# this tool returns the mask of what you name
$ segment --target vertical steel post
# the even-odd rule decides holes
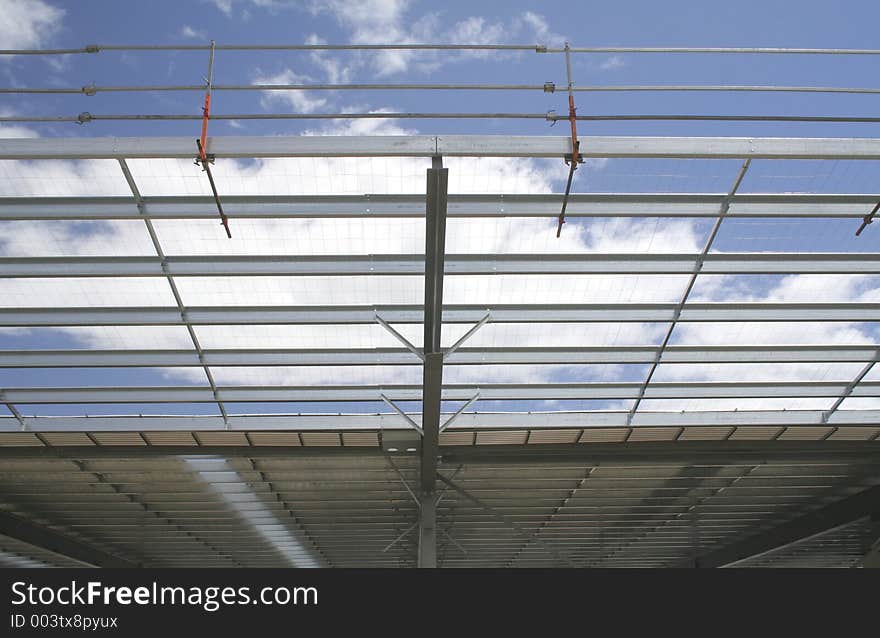
[[[443,357],[441,350],[442,300],[445,257],[445,235],[447,203],[448,169],[442,168],[442,158],[436,155],[432,161],[432,168],[427,170],[424,320],[424,351],[422,405],[422,424],[423,434],[421,454],[420,493],[419,557],[418,566],[423,568],[436,567],[436,514],[435,491],[441,408]]]
[[[433,493],[429,494],[423,492],[421,497],[419,528],[418,568],[437,568],[436,551],[436,498]]]

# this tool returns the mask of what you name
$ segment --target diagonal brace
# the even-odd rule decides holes
[[[402,410],[390,399],[385,394],[380,394],[381,399],[409,424],[414,429],[423,437],[424,433],[422,427],[418,424]]]
[[[491,311],[487,310],[487,314],[450,347],[444,352],[444,358],[448,358],[452,354],[458,349],[472,336],[491,319]]]
[[[480,398],[480,393],[478,392],[470,399],[441,425],[439,429],[439,433],[444,432],[453,422],[456,418],[460,416],[463,412]]]
[[[539,538],[534,538],[512,520],[499,512],[489,505],[451,481],[451,480],[438,473],[436,478],[448,486],[454,491],[471,501],[498,520],[506,525],[523,537],[538,544],[557,559],[570,567],[576,567],[573,561]]]
[[[377,313],[375,315],[375,320],[393,336],[421,360],[424,361],[424,355],[423,351],[414,345],[399,332],[395,329]]]

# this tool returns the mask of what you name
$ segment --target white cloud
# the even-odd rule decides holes
[[[336,57],[325,51],[316,50],[310,53],[310,58],[312,62],[322,73],[327,82],[333,84],[350,83],[355,70],[354,65],[344,63],[341,58]],[[312,34],[306,38],[306,44],[314,45],[327,44],[325,40],[316,34]]]
[[[65,11],[43,0],[0,0],[0,49],[17,49],[40,48],[60,29]]]
[[[539,44],[556,47],[562,46],[566,40],[565,36],[552,31],[545,17],[530,11],[525,11],[519,18],[534,35],[537,44]]]
[[[430,13],[417,17],[411,16],[409,0],[312,0],[308,6],[314,14],[330,14],[349,34],[350,42],[358,44],[412,44],[435,43],[470,44],[500,44],[518,38],[534,38],[536,44],[558,45],[565,38],[552,32],[545,18],[533,12],[527,12],[504,21],[492,21],[482,16],[470,16],[450,26],[443,26],[438,13]],[[508,56],[504,53],[479,51],[442,51],[387,50],[377,52],[367,57],[374,73],[380,76],[389,76],[407,72],[414,63],[420,72],[429,73],[446,64],[460,62],[475,58]]]
[[[207,40],[207,37],[204,31],[198,30],[188,25],[184,25],[181,29],[180,34],[183,38],[203,40]]]
[[[231,15],[233,6],[235,0],[204,0],[209,2],[215,6],[219,10],[228,16]]]
[[[23,125],[11,123],[2,123],[0,126],[0,138],[33,138],[40,136],[35,130]],[[8,110],[0,109],[0,116],[5,117],[13,116],[15,112]]]
[[[600,69],[606,71],[619,69],[625,67],[625,61],[619,56],[611,56],[602,62],[599,66]]]
[[[271,90],[262,92],[261,105],[265,108],[269,108],[273,105],[280,103],[290,108],[293,112],[306,114],[315,112],[327,104],[327,99],[318,97],[313,97],[311,93],[303,90]],[[258,70],[258,75],[252,80],[252,84],[263,85],[283,85],[300,84],[310,82],[311,78],[297,73],[291,69],[287,68],[280,72],[273,75],[264,75]]]

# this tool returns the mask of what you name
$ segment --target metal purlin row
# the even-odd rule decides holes
[[[673,316],[666,333],[649,371],[627,416],[627,426],[631,426],[635,414],[658,367],[691,292],[702,270],[704,259],[709,253],[723,221],[751,163],[751,159],[746,159],[741,166],[734,183],[724,200],[702,251],[695,261],[694,268],[683,295],[676,307]]]
[[[205,360],[204,351],[189,319],[187,311],[173,277],[169,270],[166,256],[162,248],[151,219],[147,216],[145,203],[125,159],[120,158],[118,161],[136,204],[139,212],[144,218],[144,222],[157,255],[160,259],[161,267],[172,293],[183,323],[186,328],[207,379],[226,428],[230,426],[227,412],[223,403],[219,397],[217,386],[209,366]]]

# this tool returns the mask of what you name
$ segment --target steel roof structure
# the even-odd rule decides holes
[[[126,196],[89,190],[57,197],[6,192],[0,199],[0,224],[81,224],[139,223],[149,254],[123,246],[103,254],[41,252],[0,255],[0,279],[10,286],[0,310],[0,332],[12,336],[39,330],[57,341],[0,349],[0,401],[9,412],[0,419],[0,564],[191,566],[690,566],[859,565],[875,563],[880,513],[880,297],[868,294],[845,300],[748,297],[722,303],[700,292],[713,277],[862,277],[880,273],[880,244],[869,222],[879,196],[869,193],[752,192],[742,187],[754,162],[880,161],[880,139],[582,137],[579,152],[588,159],[737,161],[722,192],[468,193],[451,192],[449,158],[561,158],[571,151],[570,137],[452,136],[364,137],[214,137],[207,148],[219,167],[223,161],[304,158],[407,158],[419,161],[424,193],[351,195],[223,194],[235,242],[236,223],[294,220],[410,220],[424,228],[424,253],[358,254],[337,237],[324,238],[327,254],[237,252],[209,249],[186,254],[169,249],[161,223],[217,222],[215,199],[198,193],[158,194],[144,187],[137,161],[193,159],[193,140],[186,138],[49,138],[0,140],[0,164],[103,161],[130,192]],[[568,219],[696,219],[707,224],[701,250],[588,252],[448,251],[447,222],[555,220],[565,198]],[[827,220],[865,230],[859,251],[722,251],[714,244],[726,220]],[[601,323],[619,331],[629,324],[652,324],[658,337],[651,343],[582,339],[579,344],[534,340],[478,341],[489,327],[523,326],[550,333],[575,327],[587,334]],[[752,321],[798,331],[801,326],[868,326],[871,340],[745,342],[722,331]],[[64,330],[182,329],[185,343],[151,345],[149,332],[137,332],[138,346],[74,345],[56,339]],[[455,282],[541,277],[521,298],[490,290],[489,298],[449,296]],[[597,293],[633,280],[648,284],[667,276],[678,286],[670,299]],[[492,377],[490,366],[562,366],[564,371],[538,381]],[[205,382],[171,380],[161,386],[123,373],[126,369],[195,370]],[[248,384],[228,376],[229,370],[297,370]],[[676,340],[684,325],[720,331],[700,344]],[[778,375],[782,365],[810,366],[819,375],[787,380]],[[265,335],[261,346],[228,336],[236,327],[255,328]],[[88,282],[95,295],[74,292],[74,302],[58,301],[67,282]],[[308,341],[314,327],[348,337],[345,345]],[[708,365],[726,372],[710,379],[669,373]],[[329,292],[345,279],[362,285],[341,302]],[[356,343],[359,329],[375,330],[391,341]],[[554,302],[542,294],[548,278],[561,278]],[[405,278],[420,280],[412,295],[392,289]],[[303,281],[300,297],[276,287],[278,282]],[[299,337],[294,347],[273,338],[273,328]],[[592,366],[603,374],[578,378],[578,366]],[[29,294],[30,284],[56,292]]]

